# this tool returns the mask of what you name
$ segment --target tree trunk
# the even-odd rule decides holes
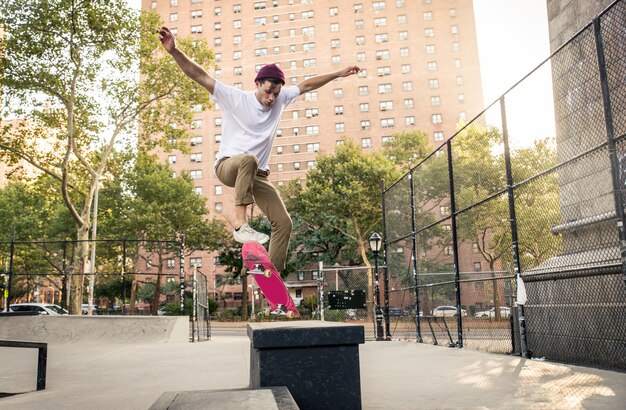
[[[70,314],[81,314],[82,310],[84,283],[84,277],[85,273],[89,272],[89,229],[84,226],[78,227],[77,236],[78,241],[76,245],[77,249],[75,262],[78,268],[74,270],[74,274],[70,276],[72,294],[70,296],[70,301],[69,308]]]

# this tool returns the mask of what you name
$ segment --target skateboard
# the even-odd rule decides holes
[[[245,242],[242,248],[242,255],[244,266],[242,270],[242,274],[246,274],[253,275],[257,284],[271,307],[264,309],[265,316],[275,314],[287,316],[288,318],[299,317],[299,313],[280,275],[276,269],[271,263],[268,255],[264,247],[259,242]]]

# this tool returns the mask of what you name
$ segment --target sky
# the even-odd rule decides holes
[[[550,54],[546,0],[474,0],[474,8],[481,75],[485,106],[492,103],[517,82],[545,60]],[[554,136],[554,120],[552,102],[552,89],[549,64],[544,66],[513,91],[507,100],[507,108],[511,103],[511,109],[507,111],[507,122],[511,133],[527,140],[539,137]],[[487,118],[494,117],[500,114],[488,112]]]

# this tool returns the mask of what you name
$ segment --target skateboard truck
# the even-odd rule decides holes
[[[263,265],[261,264],[254,264],[252,269],[248,269],[245,265],[242,269],[242,273],[245,275],[262,275],[267,278],[271,277],[272,271],[269,269],[264,269]]]

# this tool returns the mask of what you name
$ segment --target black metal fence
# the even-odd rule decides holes
[[[186,272],[184,242],[148,240],[91,240],[87,241],[63,240],[59,241],[13,241],[0,243],[1,304],[3,309],[10,304],[25,302],[51,303],[59,305],[71,311],[72,302],[77,298],[82,302],[82,309],[72,314],[89,314],[108,315],[189,315],[191,319],[191,340],[204,340],[210,337],[208,292],[207,277],[195,269],[190,273]],[[85,265],[82,274],[77,248],[82,245],[97,248],[97,256]]]
[[[513,316],[518,272],[524,281],[527,297],[524,306],[527,354],[552,360],[622,370],[626,369],[626,246],[624,230],[624,209],[626,174],[626,1],[617,1],[568,42],[393,185],[383,189],[386,261],[390,282],[389,293],[409,305],[408,318],[399,319],[396,335],[421,341],[504,352],[519,350],[515,345]],[[533,120],[546,115],[538,101],[553,101],[555,138],[535,134]],[[533,85],[547,77],[553,88],[537,90]],[[447,305],[455,308],[449,318],[442,312]]]

